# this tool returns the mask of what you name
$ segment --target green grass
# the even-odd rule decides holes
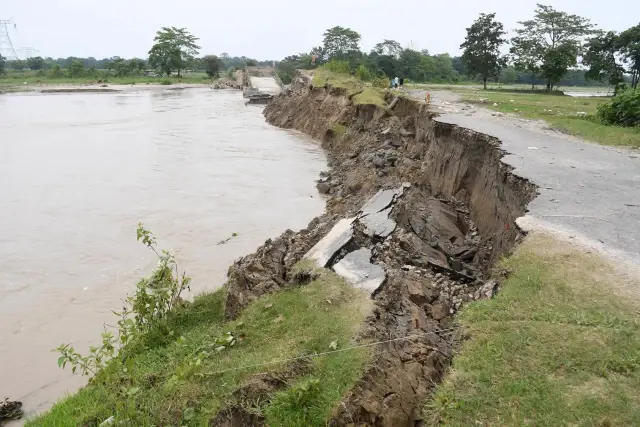
[[[332,272],[323,269],[320,276],[310,284],[260,298],[249,306],[237,320],[228,322],[223,320],[224,290],[201,296],[174,316],[168,326],[173,334],[160,333],[148,335],[145,345],[134,351],[133,363],[126,374],[121,363],[112,363],[83,390],[58,402],[48,413],[27,422],[30,427],[94,426],[122,410],[122,390],[139,387],[135,400],[139,417],[134,424],[142,426],[156,425],[205,426],[216,413],[229,402],[231,393],[254,373],[284,369],[282,364],[219,372],[229,369],[254,365],[307,354],[327,351],[333,341],[337,341],[340,349],[350,344],[357,329],[370,308],[370,301],[366,294],[347,285]],[[277,393],[271,403],[265,403],[254,409],[264,412],[271,426],[324,426],[331,411],[342,395],[358,379],[369,359],[368,350],[353,350],[314,358],[312,372],[292,381],[293,388]],[[246,334],[244,340],[235,346],[219,352],[215,351],[213,341],[227,331]],[[318,385],[309,392],[313,400],[306,405],[294,405],[297,387],[305,381]],[[186,374],[175,376],[203,351],[209,352],[199,366],[191,366]],[[196,411],[192,420],[184,416],[187,409]]]
[[[484,91],[484,90],[471,91],[458,89],[456,91],[462,95],[465,101],[480,104],[487,108],[505,113],[514,113],[530,119],[543,119],[553,127],[566,133],[584,138],[604,145],[640,147],[640,129],[610,126],[599,123],[593,117],[596,113],[597,105],[610,101],[605,97],[584,97],[552,96],[542,93]],[[588,117],[584,117],[585,112]]]
[[[567,246],[561,248],[547,236],[530,237],[502,266],[513,273],[503,284],[502,290],[494,299],[470,304],[461,313],[459,320],[470,339],[464,343],[453,363],[453,368],[425,412],[430,419],[449,426],[621,426],[640,425],[640,317],[636,299],[613,295],[612,291],[623,279],[614,273],[608,265],[594,256],[577,252]]]
[[[312,84],[318,87],[328,84],[334,87],[346,89],[349,96],[353,96],[353,100],[355,104],[370,104],[382,106],[386,105],[384,98],[384,91],[380,89],[366,86],[365,82],[347,74],[336,73],[322,67],[315,69]]]

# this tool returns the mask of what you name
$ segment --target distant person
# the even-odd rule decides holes
[[[398,88],[399,80],[397,76],[394,79],[394,87],[397,88]]]
[[[399,81],[399,87],[402,88],[403,88],[404,80],[404,78],[400,78]]]

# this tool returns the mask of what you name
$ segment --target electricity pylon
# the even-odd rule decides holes
[[[15,24],[10,20],[0,20],[0,54],[4,57],[9,60],[19,60],[18,56],[10,38],[8,28],[9,25],[13,24],[15,29]]]

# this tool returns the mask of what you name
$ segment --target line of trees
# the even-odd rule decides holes
[[[521,27],[515,30],[515,36],[507,40],[501,23],[495,20],[495,14],[483,14],[468,28],[465,40],[460,47],[465,50],[462,56],[463,63],[468,74],[479,78],[486,83],[488,79],[498,76],[507,63],[511,63],[516,70],[527,73],[531,76],[532,90],[538,78],[543,78],[549,91],[566,76],[570,69],[578,65],[578,59],[582,56],[582,65],[588,68],[585,74],[585,78],[601,82],[605,81],[615,87],[616,92],[624,81],[626,73],[631,76],[631,84],[634,89],[638,83],[640,67],[640,24],[621,33],[599,31],[587,18],[556,10],[550,6],[538,4],[533,19],[519,22]],[[508,55],[502,57],[500,47],[508,42],[511,46]]]

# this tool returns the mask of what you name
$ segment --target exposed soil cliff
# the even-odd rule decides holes
[[[436,122],[425,104],[387,94],[388,107],[354,103],[343,89],[328,87],[313,87],[301,77],[289,91],[275,98],[264,110],[267,121],[276,126],[297,129],[321,140],[328,154],[330,170],[322,174],[317,188],[328,197],[326,214],[312,221],[307,229],[297,233],[288,231],[276,239],[267,241],[257,252],[238,261],[229,269],[227,316],[234,317],[252,300],[267,292],[273,292],[299,282],[291,274],[291,268],[343,218],[354,218],[352,234],[342,248],[326,260],[326,267],[335,268],[347,254],[361,249],[370,255],[370,262],[384,269],[385,279],[373,292],[375,308],[362,331],[362,339],[393,340],[376,348],[374,363],[354,388],[348,393],[330,421],[330,425],[414,426],[421,422],[420,409],[429,393],[441,378],[450,359],[453,343],[453,316],[464,302],[492,296],[496,283],[487,280],[487,268],[514,245],[520,232],[514,223],[537,193],[534,185],[511,174],[510,168],[500,161],[503,154],[496,139],[455,126]],[[393,226],[383,233],[370,230],[372,218],[362,205],[380,189],[402,189],[374,214],[385,212]]]

